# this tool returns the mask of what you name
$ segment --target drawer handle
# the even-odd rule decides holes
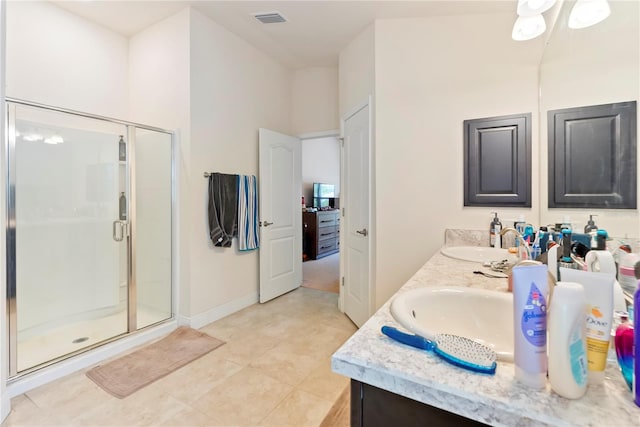
[[[331,220],[321,220],[320,222],[322,223],[331,222],[333,221]]]
[[[334,233],[321,233],[321,236],[325,236],[333,234]]]
[[[333,246],[323,246],[319,249],[325,249],[330,248]]]

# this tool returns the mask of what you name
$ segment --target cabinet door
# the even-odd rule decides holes
[[[464,206],[492,206],[531,207],[531,113],[518,115],[469,120],[464,120]]]

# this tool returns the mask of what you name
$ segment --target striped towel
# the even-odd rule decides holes
[[[238,247],[240,251],[247,251],[254,250],[259,248],[259,232],[257,186],[257,181],[256,176],[238,175],[238,233]]]

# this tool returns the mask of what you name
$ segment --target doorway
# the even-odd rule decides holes
[[[313,137],[306,138],[302,137],[302,186],[303,208],[303,276],[302,287],[339,294],[340,288],[340,215],[341,147],[337,131],[328,131]]]

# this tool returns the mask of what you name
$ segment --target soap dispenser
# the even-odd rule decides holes
[[[497,212],[490,212],[495,215],[490,224],[490,246],[500,248],[502,247],[501,241],[501,237],[500,233],[502,229],[502,224],[499,219]]]
[[[586,226],[585,225],[584,232],[587,234],[593,233],[595,234],[597,232],[598,228],[595,223],[593,219],[593,217],[598,215],[589,214],[589,219]]]
[[[598,215],[589,215],[589,219],[586,226],[584,228],[584,232],[585,234],[589,234],[591,237],[591,249],[595,249],[597,246],[597,234],[598,228],[595,224],[593,217]]]

